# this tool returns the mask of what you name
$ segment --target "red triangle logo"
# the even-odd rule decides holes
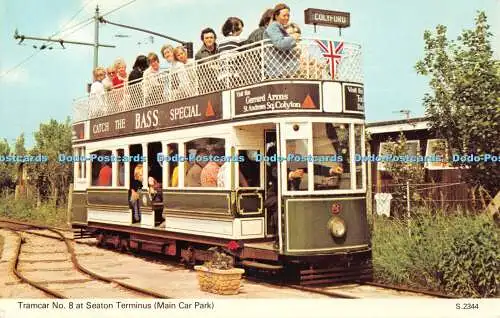
[[[209,99],[207,107],[205,114],[206,117],[210,117],[215,116],[215,113],[211,102]]]
[[[308,93],[302,104],[302,107],[305,108],[310,108],[315,109],[316,107],[316,106],[313,101],[309,94]]]

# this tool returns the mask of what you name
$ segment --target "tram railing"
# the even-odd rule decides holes
[[[292,50],[280,50],[276,48],[268,41],[263,41],[243,46],[235,50],[221,53],[195,62],[191,61],[186,64],[177,64],[170,68],[148,77],[143,78],[141,82],[127,83],[122,87],[113,89],[102,94],[94,94],[75,100],[73,116],[74,122],[95,118],[130,110],[164,103],[191,97],[255,84],[268,80],[291,80],[295,79],[312,80],[331,80],[363,83],[361,50],[358,44],[322,41],[311,39],[301,39]],[[336,53],[341,58],[332,58]]]

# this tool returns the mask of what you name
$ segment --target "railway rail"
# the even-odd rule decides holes
[[[457,297],[436,292],[370,282],[359,282],[352,284],[318,285],[305,286],[286,282],[283,277],[275,276],[262,277],[258,272],[252,272],[250,269],[245,276],[245,281],[271,286],[275,286],[281,288],[288,288],[309,293],[318,294],[330,297],[339,298],[356,299],[370,297],[410,297],[412,296],[446,298],[455,298]],[[90,244],[86,242],[80,242],[64,235],[62,231],[67,231],[60,228],[56,229],[46,226],[23,222],[0,219],[0,227],[10,228],[13,231],[22,232],[26,236],[33,235],[59,241],[64,243],[71,260],[75,269],[84,274],[102,282],[118,286],[125,290],[131,291],[139,294],[145,296],[157,298],[172,298],[163,294],[128,284],[116,279],[99,274],[86,268],[79,264],[74,248],[71,245],[70,241],[77,243]],[[18,264],[16,263],[15,270],[15,274],[23,281],[49,294],[54,297],[65,298],[64,294],[51,291],[41,284],[29,278],[16,268]],[[141,257],[149,262],[158,260],[147,253]],[[21,241],[19,241],[17,260],[18,262],[21,251]],[[162,262],[168,261],[162,257]]]
[[[120,297],[141,296],[167,299],[172,297],[126,283],[114,278],[101,275],[82,266],[78,261],[75,251],[70,242],[70,239],[58,230],[44,226],[39,226],[31,224],[24,224],[20,222],[1,220],[0,226],[10,230],[19,236],[18,245],[16,249],[15,261],[13,269],[14,274],[22,281],[40,290],[53,297],[60,298],[69,298],[67,290],[71,290],[73,294],[78,293],[77,290],[84,289],[85,283],[93,282],[103,286],[99,288],[107,288],[109,293],[109,289],[114,290],[110,293]],[[45,246],[41,248],[47,250],[47,247],[57,247],[52,250],[52,254],[69,254],[69,259],[72,264],[72,268],[57,267],[47,271],[49,272],[56,270],[59,276],[75,276],[75,271],[78,272],[77,278],[58,280],[36,280],[26,273],[26,270],[20,269],[20,264],[38,263],[38,271],[42,271],[40,264],[44,264],[64,263],[68,257],[59,258],[45,259],[39,257],[31,258],[25,255],[40,255],[43,253],[39,246],[30,246],[30,236],[37,236],[58,241],[64,244],[66,251],[61,251],[58,246],[50,245]],[[64,286],[61,291],[46,287],[49,284]],[[33,232],[33,229],[44,230],[49,231],[56,235],[50,235],[46,233],[39,233]],[[33,248],[27,251],[22,251],[25,246]],[[10,224],[8,227],[4,224]]]

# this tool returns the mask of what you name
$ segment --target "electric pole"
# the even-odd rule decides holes
[[[95,28],[94,41],[94,60],[93,69],[97,68],[98,64],[98,58],[99,38],[99,9],[97,4],[96,7],[94,19]]]

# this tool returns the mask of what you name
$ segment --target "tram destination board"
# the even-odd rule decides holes
[[[345,28],[350,26],[350,13],[346,12],[332,11],[328,10],[308,8],[304,11],[305,17],[305,24],[310,24],[326,26],[334,27]]]
[[[293,112],[315,111],[319,110],[320,100],[319,94],[320,88],[319,83],[295,83],[277,84],[272,83],[268,84],[234,91],[234,104],[236,116],[254,115],[258,113]]]
[[[344,93],[345,107],[345,111],[350,112],[364,112],[364,90],[363,86],[355,85],[344,84]]]
[[[106,138],[144,132],[176,127],[222,119],[222,93],[214,93],[159,105],[125,112],[100,118],[90,120],[90,139]]]

